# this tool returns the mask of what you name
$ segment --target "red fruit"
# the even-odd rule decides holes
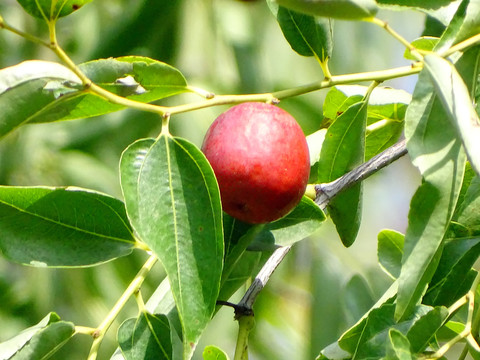
[[[239,220],[250,223],[265,223],[279,219],[291,211],[300,201],[305,191],[309,176],[310,166],[308,146],[302,130],[294,118],[287,112],[276,106],[263,103],[244,103],[235,106],[220,115],[208,129],[202,146],[202,150],[211,164],[218,181],[224,211]]]

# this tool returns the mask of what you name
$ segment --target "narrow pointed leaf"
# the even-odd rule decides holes
[[[182,325],[185,359],[190,357],[203,330],[213,314],[219,290],[223,259],[223,244],[222,213],[218,187],[213,171],[201,151],[186,140],[163,134],[156,140],[140,140],[131,145],[122,155],[121,166],[121,182],[128,214],[135,229],[141,238],[160,259],[167,273]]]
[[[119,328],[117,338],[125,360],[141,360],[148,359],[171,360],[173,357],[170,325],[168,319],[165,315],[154,315],[146,312],[142,312],[139,317],[126,320]]]
[[[291,9],[301,13],[318,16],[352,20],[370,18],[374,16],[378,10],[375,0],[345,0],[341,1],[335,0],[274,0],[280,5]]]
[[[331,57],[333,46],[333,26],[330,19],[322,18],[295,12],[287,8],[277,5],[274,1],[269,1],[268,3],[272,12],[275,16],[286,39],[294,51],[303,56],[313,56],[322,62]]]
[[[75,330],[74,324],[61,320],[56,313],[50,313],[36,325],[26,329],[16,336],[0,344],[0,360],[21,360],[34,359],[43,360],[48,358],[67,342],[74,334]]]
[[[328,129],[322,148],[320,158],[318,164],[318,172],[319,182],[323,183],[332,181],[359,165],[364,161],[365,144],[365,133],[367,114],[367,101],[362,101],[352,105],[343,113],[337,119]],[[328,210],[340,236],[344,245],[348,246],[352,245],[358,232],[361,216],[361,199],[362,185],[358,184],[347,190],[341,193],[329,203]]]
[[[4,256],[16,262],[28,265],[57,267],[94,265],[130,254],[135,245],[135,240],[126,215],[124,206],[122,202],[109,196],[95,192],[76,188],[20,187],[0,186],[0,249]]]
[[[49,20],[54,20],[60,17],[66,16],[82,7],[84,5],[92,1],[93,0],[24,0],[17,0],[28,13],[33,16],[39,18]]]
[[[425,67],[428,71],[432,79],[438,94],[450,118],[456,127],[458,131],[471,165],[478,175],[480,175],[480,121],[472,102],[469,91],[462,78],[451,63],[437,55],[432,54],[425,57]],[[475,48],[472,58],[471,64],[473,72],[473,77],[476,78],[478,74],[475,70],[478,66],[480,52]]]
[[[415,194],[411,202],[409,216],[409,223],[405,237],[405,241],[402,270],[399,279],[399,288],[396,313],[396,320],[408,316],[423,295],[438,263],[443,237],[454,211],[461,187],[465,165],[465,156],[460,142],[455,135],[455,130],[434,91],[433,87],[428,80],[429,75],[424,71],[420,75],[412,100],[407,112],[405,133],[410,157],[423,175],[424,181]]]

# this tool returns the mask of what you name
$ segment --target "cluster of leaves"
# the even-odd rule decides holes
[[[478,143],[478,116],[474,104],[477,98],[480,17],[478,0],[451,1],[345,1],[267,0],[269,6],[292,49],[301,55],[316,57],[327,79],[311,87],[259,96],[257,100],[266,101],[330,87],[323,108],[324,120],[319,130],[308,138],[312,157],[311,183],[330,183],[394,144],[404,132],[411,161],[419,169],[424,181],[412,199],[406,235],[386,230],[378,235],[379,263],[393,279],[392,286],[370,311],[318,356],[322,359],[415,358],[434,351],[439,358],[450,344],[466,338],[471,355],[480,358],[480,349],[473,337],[478,333],[478,321],[473,321],[476,302],[477,272],[472,269],[480,250],[477,234],[480,219],[477,212],[480,166]],[[149,260],[124,295],[136,295],[140,313],[122,324],[118,332],[119,351],[112,356],[116,359],[191,358],[202,333],[216,312],[218,300],[226,300],[256,272],[276,248],[294,244],[315,232],[325,219],[323,211],[307,196],[289,215],[273,223],[254,226],[240,222],[222,213],[219,192],[213,171],[201,151],[188,140],[170,135],[168,123],[175,113],[217,104],[210,94],[199,105],[167,108],[149,103],[192,90],[182,73],[166,63],[140,56],[101,59],[74,66],[56,44],[49,45],[67,65],[38,60],[28,61],[0,70],[0,137],[22,125],[78,119],[102,115],[129,107],[157,113],[164,126],[156,138],[139,139],[124,150],[119,163],[123,200],[91,190],[78,188],[0,186],[0,250],[6,259],[36,267],[90,267],[144,250],[160,260],[168,276],[146,305],[138,294],[144,277],[155,261]],[[371,74],[372,86],[344,85],[360,77],[334,77],[327,68],[332,52],[333,18],[374,22],[379,5],[403,9],[419,8],[446,25],[442,37],[418,39],[405,55],[417,62],[403,75],[420,74],[413,96],[401,90],[377,87],[378,81],[399,76],[395,70],[380,77]],[[51,313],[36,325],[0,345],[1,359],[47,358],[83,328]],[[356,183],[329,202],[327,209],[345,246],[354,244],[361,221],[362,183]],[[23,0],[18,2],[32,15],[45,20],[52,31],[57,19],[82,7],[89,0]],[[90,355],[95,359],[98,343],[110,325],[108,321],[90,332],[95,338]],[[223,351],[212,346],[204,349],[204,359],[227,358]],[[440,8],[453,14],[447,22],[436,10]],[[457,310],[469,302],[474,306],[465,314]],[[252,99],[233,96],[231,103]],[[454,51],[450,49],[465,41],[471,42]],[[1,19],[1,28],[9,28]]]

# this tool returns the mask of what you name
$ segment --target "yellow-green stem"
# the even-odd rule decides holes
[[[157,261],[157,257],[155,255],[151,255],[147,260],[125,291],[103,321],[92,334],[94,338],[87,360],[94,360],[97,358],[98,350],[106,333],[131,296],[138,292],[145,279],[146,276]]]
[[[255,325],[254,314],[250,315],[243,315],[238,318],[239,328],[234,358],[234,360],[248,360],[248,338],[251,331]]]
[[[418,61],[422,61],[423,57],[413,45],[402,36],[398,33],[392,28],[390,27],[388,23],[384,21],[377,18],[373,18],[369,19],[370,22],[383,28],[391,35],[403,45],[408,49],[409,49],[411,53]]]

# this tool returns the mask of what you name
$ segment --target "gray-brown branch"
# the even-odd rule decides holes
[[[341,177],[329,183],[315,185],[316,193],[315,203],[324,211],[331,200],[341,192],[362,181],[407,153],[405,140],[402,140]],[[290,250],[292,246],[286,246],[276,249],[264,265],[236,307],[236,312],[251,314],[253,305],[258,295],[267,283],[270,277],[286,255]],[[241,317],[241,314],[236,315]]]

